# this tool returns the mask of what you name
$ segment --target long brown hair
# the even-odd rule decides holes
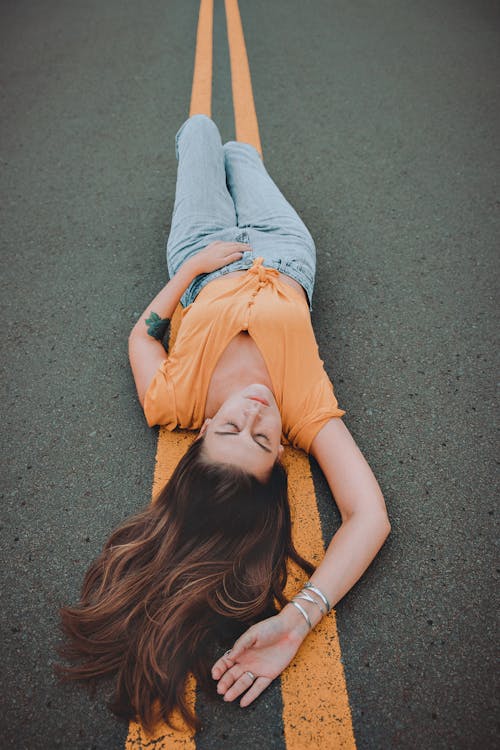
[[[84,681],[94,687],[99,679],[116,675],[116,690],[108,707],[119,717],[138,720],[150,732],[160,718],[168,724],[175,708],[192,729],[201,725],[186,701],[185,688],[187,675],[192,672],[201,688],[213,694],[216,686],[210,674],[216,647],[230,642],[252,623],[274,613],[274,598],[284,607],[288,600],[283,593],[287,577],[286,560],[290,557],[310,575],[316,568],[297,553],[292,541],[286,470],[276,462],[268,482],[263,485],[252,475],[233,465],[206,462],[203,455],[203,438],[193,442],[157,498],[146,509],[125,521],[114,531],[85,576],[78,606],[61,608],[61,626],[67,641],[57,650],[72,666],[55,665],[56,672],[63,681]],[[154,705],[158,701],[160,716]]]

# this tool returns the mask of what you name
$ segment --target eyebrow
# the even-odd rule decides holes
[[[253,441],[262,449],[269,453],[273,453],[270,449],[259,442],[252,436]],[[214,434],[221,435],[237,435],[241,433],[237,432],[217,431],[216,431],[214,431]]]

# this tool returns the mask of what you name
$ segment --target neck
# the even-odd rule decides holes
[[[228,345],[226,349],[222,354],[217,364],[210,380],[205,407],[205,418],[211,418],[229,396],[253,383],[261,383],[273,390],[272,383],[265,363],[257,347],[249,335],[245,332],[240,332]]]

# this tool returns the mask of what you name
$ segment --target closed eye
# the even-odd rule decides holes
[[[268,453],[273,453],[268,447],[264,445],[255,438],[260,438],[270,442],[268,436],[263,434],[258,434],[252,435],[252,438],[256,444]],[[228,432],[226,431],[215,431],[215,434],[222,435],[237,435],[240,431],[239,426],[232,422],[228,422],[223,426],[227,426],[235,428],[235,431]]]
[[[270,442],[268,436],[264,434],[262,434],[258,433],[253,436],[255,437],[262,438],[268,442]]]
[[[257,433],[252,436],[255,438],[262,438],[268,442],[270,442],[268,436],[265,434],[261,433]],[[228,422],[227,425],[230,426],[234,427],[237,432],[241,431],[240,430],[240,429],[236,424],[232,422]]]

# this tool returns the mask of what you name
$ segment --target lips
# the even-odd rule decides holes
[[[259,397],[253,396],[252,396],[247,397],[251,400],[257,401],[265,406],[269,407],[269,403],[264,399]]]

